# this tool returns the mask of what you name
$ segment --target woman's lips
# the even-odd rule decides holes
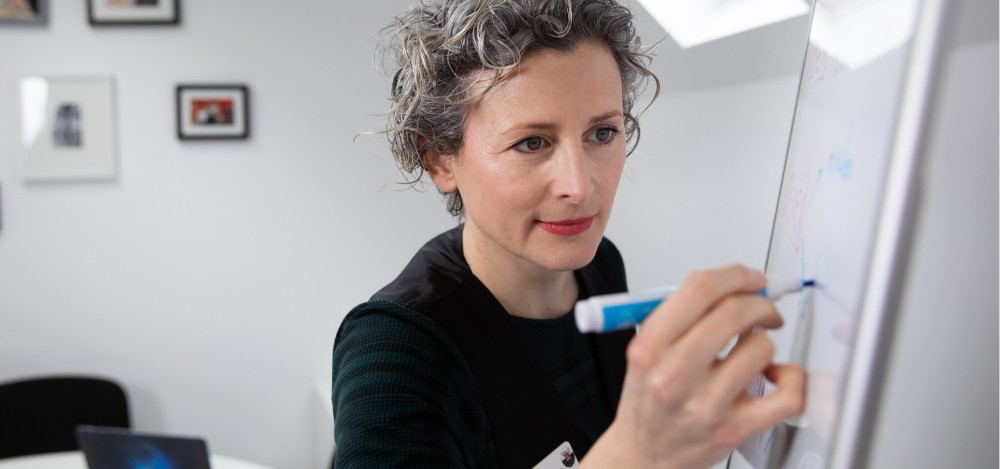
[[[536,221],[536,224],[543,229],[554,234],[564,236],[571,236],[580,234],[588,230],[592,225],[594,217],[588,217],[570,220],[550,221]]]

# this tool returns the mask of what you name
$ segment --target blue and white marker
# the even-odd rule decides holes
[[[679,288],[679,286],[672,286],[640,291],[595,296],[577,302],[574,313],[578,329],[582,332],[607,332],[624,329],[638,325],[662,302]],[[769,277],[766,287],[760,290],[760,294],[773,301],[787,294],[796,292],[815,285],[815,280],[779,279]]]

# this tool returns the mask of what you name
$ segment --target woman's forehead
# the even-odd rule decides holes
[[[620,109],[622,101],[622,84],[620,71],[610,50],[600,42],[589,41],[567,52],[551,49],[539,50],[524,58],[520,65],[502,77],[473,104],[473,108],[498,108],[505,113],[528,109],[542,110],[569,105],[601,108],[600,113],[607,113],[609,106]],[[493,72],[477,72],[472,86],[480,87],[473,92],[481,92],[494,81]]]

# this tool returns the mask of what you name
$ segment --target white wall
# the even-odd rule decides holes
[[[387,80],[371,68],[373,35],[408,1],[309,2],[293,11],[277,10],[270,2],[183,1],[181,25],[173,27],[95,28],[87,25],[83,2],[53,1],[49,24],[41,29],[0,26],[0,184],[3,188],[0,239],[0,380],[50,372],[94,373],[116,377],[128,387],[137,429],[204,434],[214,451],[282,468],[321,467],[330,448],[326,407],[331,343],[342,315],[393,277],[424,240],[453,225],[435,192],[391,191],[399,178],[381,138],[355,135],[380,128]],[[690,269],[737,261],[763,267],[804,46],[805,17],[683,51],[665,39],[653,65],[664,82],[664,94],[642,118],[642,143],[630,158],[608,234],[623,251],[635,289],[679,281]],[[15,77],[20,73],[114,74],[117,90],[121,175],[114,183],[24,185],[15,163]],[[246,82],[251,88],[252,136],[245,142],[178,142],[174,127],[174,87],[178,82]],[[996,85],[995,26],[990,50],[965,42],[964,70],[979,71],[978,58],[988,56]],[[650,42],[665,35],[636,5],[640,30]],[[930,331],[903,318],[901,334],[915,338]],[[892,430],[913,424],[892,420],[881,439],[905,438]]]
[[[184,1],[180,27],[93,28],[87,24],[84,2],[53,1],[49,24],[42,28],[0,27],[0,183],[3,189],[3,220],[0,232],[0,379],[54,372],[94,373],[116,377],[129,389],[136,428],[204,434],[213,450],[283,468],[320,467],[331,437],[315,435],[326,413],[318,385],[328,388],[331,346],[341,316],[392,277],[425,239],[453,224],[433,193],[383,191],[383,185],[399,178],[380,139],[354,136],[381,126],[376,114],[385,110],[385,80],[370,68],[372,36],[405,2],[348,3],[315,1],[304,7],[278,9],[272,2]],[[121,174],[115,183],[23,185],[15,163],[15,76],[21,73],[76,74],[113,73],[117,90]],[[245,142],[178,142],[174,126],[174,87],[178,82],[246,82],[251,88],[252,136]]]

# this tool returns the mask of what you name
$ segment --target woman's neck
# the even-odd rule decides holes
[[[554,271],[548,270],[507,252],[497,253],[480,243],[466,230],[463,234],[463,248],[465,257],[473,273],[497,299],[510,315],[533,319],[550,319],[562,316],[573,308],[579,293],[579,287],[572,271]]]

